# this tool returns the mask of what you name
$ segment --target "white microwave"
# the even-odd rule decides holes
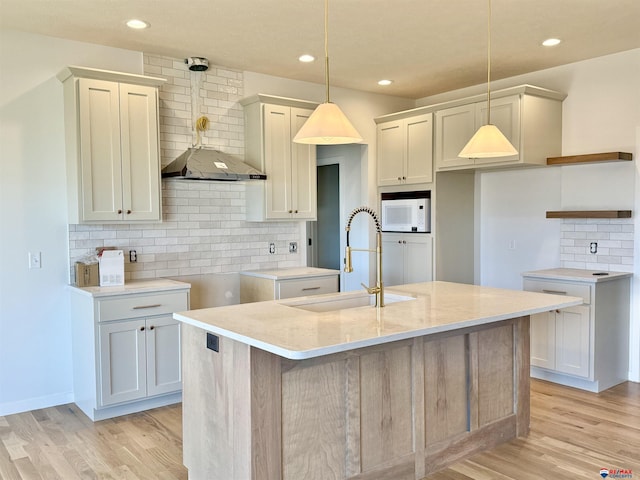
[[[430,191],[417,191],[413,192],[405,192],[381,193],[381,215],[382,231],[389,232],[408,232],[431,233],[431,227]]]

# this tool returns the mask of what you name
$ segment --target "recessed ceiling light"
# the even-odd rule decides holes
[[[129,28],[136,29],[145,29],[151,26],[149,23],[142,20],[134,19],[130,19],[132,20],[127,21],[126,24]]]
[[[393,83],[393,81],[392,80],[384,79],[378,81],[378,85],[383,86],[387,86]]]
[[[304,54],[300,56],[298,60],[301,62],[307,63],[312,62],[316,59],[315,58],[313,55],[308,54]]]
[[[542,43],[543,46],[552,47],[550,46],[555,46],[561,43],[561,40],[556,38],[551,38],[544,40]]]

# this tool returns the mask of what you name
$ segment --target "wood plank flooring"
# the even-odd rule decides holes
[[[182,425],[181,405],[175,405],[94,423],[72,404],[0,417],[0,480],[43,479],[65,480],[84,479],[138,479],[187,480],[187,471],[182,464]],[[600,394],[594,394],[532,379],[531,431],[528,437],[515,440],[429,476],[428,480],[484,480],[597,479],[601,468],[631,470],[640,479],[640,384],[625,383]]]

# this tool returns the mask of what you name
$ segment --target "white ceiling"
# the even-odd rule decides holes
[[[180,58],[191,56],[207,57],[211,64],[324,84],[324,0],[0,0],[0,27]],[[486,82],[486,62],[487,0],[329,0],[329,46],[331,85],[406,97],[413,99]],[[492,0],[492,79],[498,79],[640,47],[640,0]],[[129,30],[123,23],[133,17],[148,21],[152,28],[142,31]],[[545,48],[539,44],[547,37],[558,37],[564,41],[557,47]],[[310,53],[320,59],[309,65],[296,61],[301,53]],[[384,77],[395,81],[390,87],[379,87],[376,82]]]

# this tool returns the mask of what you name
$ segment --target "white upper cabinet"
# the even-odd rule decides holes
[[[441,105],[435,114],[435,170],[441,171],[478,168],[526,165],[546,165],[546,158],[561,153],[562,120],[562,102],[564,94],[526,85],[503,90],[493,93],[491,101],[491,122],[497,126],[518,151],[518,155],[507,157],[475,159],[460,158],[458,154],[480,126],[487,123],[487,100],[479,100],[484,96],[477,96]]]
[[[57,76],[64,83],[69,217],[70,223],[161,222],[158,87],[166,80],[149,77],[74,67],[68,67]]]
[[[379,121],[377,128],[377,156],[378,186],[429,183],[433,180],[432,144],[433,140],[433,117],[432,112],[395,120]]]
[[[316,161],[316,149],[314,145],[305,145],[293,143],[293,138],[311,114],[317,104],[310,102],[260,94],[242,101],[245,113],[245,162],[260,170],[267,175],[267,181],[252,181],[247,183],[247,220],[252,221],[279,220],[315,220],[317,208]]]

